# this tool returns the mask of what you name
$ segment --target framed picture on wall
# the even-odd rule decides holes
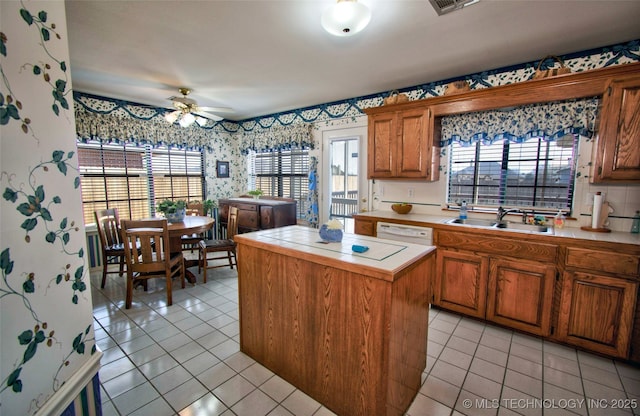
[[[217,175],[218,178],[228,178],[229,176],[229,162],[225,161],[217,161],[216,167]]]

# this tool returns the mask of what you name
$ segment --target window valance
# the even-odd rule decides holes
[[[314,149],[314,145],[311,131],[312,125],[309,123],[300,123],[300,124],[281,126],[273,126],[267,129],[255,129],[243,132],[240,138],[241,148],[242,153],[246,154],[250,151],[264,152],[273,151],[295,149]]]
[[[73,95],[75,108],[77,138],[82,141],[97,140],[104,142],[129,142],[147,144],[154,146],[165,145],[172,147],[195,149],[201,149],[205,148],[211,150],[213,142],[217,140],[228,140],[229,134],[234,133],[236,129],[228,130],[223,123],[210,122],[205,126],[200,126],[196,123],[186,128],[181,127],[176,124],[170,124],[164,119],[165,109],[83,93],[75,91]]]
[[[140,120],[115,114],[105,114],[93,113],[81,110],[75,110],[77,138],[82,141],[95,140],[106,142],[122,142],[147,143],[156,146],[165,145],[174,147],[196,149],[210,148],[213,140],[214,131],[191,127],[185,128],[169,124],[161,116],[147,120]]]
[[[447,146],[453,142],[457,142],[464,146],[480,141],[486,144],[505,139],[515,142],[522,142],[532,138],[537,138],[541,137],[548,141],[554,141],[568,134],[576,134],[591,137],[594,131],[600,101],[598,97],[592,98],[567,101],[527,105],[511,109],[494,110],[453,115],[442,118],[442,137],[441,146]]]

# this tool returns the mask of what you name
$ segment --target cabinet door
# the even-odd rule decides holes
[[[442,249],[438,249],[436,275],[434,291],[434,304],[443,308],[481,318],[485,318],[488,266],[488,258],[472,252],[461,252]]]
[[[550,328],[553,288],[555,280],[555,266],[520,260],[512,260],[491,258],[490,264],[487,311],[486,318],[491,321],[538,335],[545,336],[550,335]]]
[[[640,182],[640,77],[636,77],[624,80],[615,80],[610,83],[609,87],[603,96],[602,109],[600,117],[600,126],[595,153],[594,168],[594,182]]]
[[[429,109],[417,109],[415,110],[409,110],[398,113],[399,138],[398,142],[396,163],[397,169],[396,175],[399,177],[410,178],[425,178],[429,176],[432,162],[432,141],[429,135],[433,133],[429,127],[433,124],[430,120],[431,112]]]
[[[636,295],[638,288],[638,283],[633,281],[614,277],[574,271],[566,271],[563,276],[563,284],[558,322],[558,336],[559,340],[609,355],[624,358],[628,358],[631,337]]]
[[[397,124],[395,112],[391,112],[370,116],[368,120],[368,178],[390,178],[396,176],[396,161],[395,156],[397,141]]]

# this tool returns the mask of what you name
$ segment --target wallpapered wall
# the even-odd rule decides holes
[[[319,158],[319,175],[321,179],[323,166],[319,143],[322,139],[323,132],[330,130],[348,130],[365,122],[364,108],[380,106],[388,92],[381,92],[376,94],[279,113],[238,122],[224,121],[201,128],[195,124],[185,130],[173,125],[175,135],[181,134],[189,144],[198,144],[207,146],[207,198],[215,199],[238,195],[247,191],[246,159],[241,150],[248,139],[254,136],[265,135],[275,130],[307,123],[312,125],[312,142],[316,146],[311,155]],[[440,211],[446,198],[447,153],[444,147],[441,153],[441,181],[434,183],[425,183],[393,181],[393,186],[389,186],[394,192],[382,195],[380,188],[386,181],[377,181],[372,185],[373,209],[385,208],[390,202],[403,201],[416,203],[415,213],[423,210]],[[538,62],[534,61],[455,78],[400,89],[413,100],[442,95],[448,82],[465,78],[473,89],[486,88],[529,80],[533,75]],[[640,41],[634,40],[622,44],[569,54],[561,57],[572,72],[577,72],[640,61]],[[142,122],[163,124],[162,129],[170,129],[162,118],[162,112],[144,107],[138,108],[135,104],[77,93],[76,100],[86,112],[109,110],[123,119],[136,118]],[[578,163],[578,187],[574,205],[576,215],[589,216],[588,195],[598,190],[620,195],[630,193],[629,189],[596,189],[588,184],[592,139],[582,138]],[[215,178],[215,160],[230,160],[230,178]],[[618,213],[624,217],[635,206],[625,198]],[[406,191],[408,187],[415,188],[414,199],[408,200]],[[558,64],[549,59],[542,65],[542,69]],[[369,194],[368,190],[360,190],[363,196]],[[86,115],[82,114],[77,118],[82,121]]]
[[[0,413],[7,415],[31,415],[39,411],[45,414],[60,413],[78,392],[73,390],[80,383],[79,389],[90,383],[97,370],[101,353],[96,352],[92,322],[92,303],[89,282],[76,155],[75,132],[64,2],[38,1],[2,1],[0,5],[1,24],[0,45],[2,79],[0,85],[1,171],[2,196],[0,200],[1,228],[0,266],[2,277],[0,284]]]

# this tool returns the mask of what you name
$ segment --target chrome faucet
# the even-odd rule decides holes
[[[518,209],[510,209],[506,210],[501,206],[497,209],[496,219],[498,222],[502,222],[505,215],[511,212],[520,212],[520,210]],[[523,217],[526,215],[523,211]]]

